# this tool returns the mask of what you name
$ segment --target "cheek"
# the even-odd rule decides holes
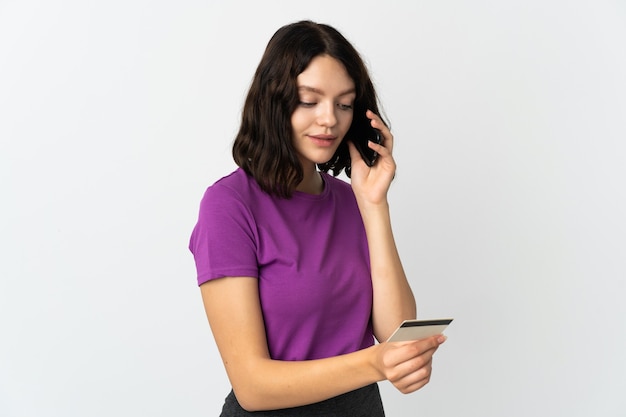
[[[303,114],[297,110],[292,113],[291,120],[292,130],[296,131],[301,129],[305,123],[305,118]]]
[[[352,113],[345,115],[345,117],[341,119],[342,127],[344,134],[348,131],[352,123],[353,117]]]

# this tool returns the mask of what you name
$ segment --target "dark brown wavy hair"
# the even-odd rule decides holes
[[[353,108],[353,119],[351,127],[344,138],[350,140],[354,125],[370,122],[364,114],[368,108],[379,115],[376,93],[366,67],[358,52],[343,35],[331,26],[307,21],[301,21],[281,27],[270,40],[255,73],[243,108],[241,126],[233,144],[232,154],[237,165],[254,178],[264,191],[285,198],[289,198],[303,178],[303,170],[294,147],[291,117],[299,102],[297,76],[303,72],[314,58],[321,55],[329,55],[342,63],[355,84],[356,96]],[[347,144],[344,139],[330,160],[317,166],[322,172],[332,171],[332,175],[338,176],[344,168],[350,177],[350,157]]]

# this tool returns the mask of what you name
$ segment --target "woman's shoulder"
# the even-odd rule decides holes
[[[330,192],[339,193],[349,195],[353,195],[351,184],[337,177],[335,177],[327,173],[322,172],[323,177],[325,185]]]
[[[242,204],[246,206],[256,199],[257,192],[254,188],[258,188],[254,180],[249,177],[241,168],[238,168],[217,180],[206,189],[201,200],[201,209],[209,210],[233,208],[233,204],[237,205]]]
[[[233,171],[227,174],[215,181],[209,188],[218,187],[236,187],[244,184],[248,181],[248,177],[244,170],[238,167]]]
[[[246,174],[244,170],[240,168],[236,168],[235,170],[217,180],[206,189],[205,196],[214,196],[218,195],[222,196],[233,195],[239,195],[248,193],[254,191],[251,189],[255,188],[255,182],[251,177]]]

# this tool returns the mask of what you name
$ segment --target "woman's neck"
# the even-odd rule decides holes
[[[302,192],[310,194],[322,194],[324,187],[324,182],[320,173],[314,168],[305,172],[303,180],[300,183],[296,188],[296,190]]]

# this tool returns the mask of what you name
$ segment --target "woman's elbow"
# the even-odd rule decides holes
[[[234,389],[234,393],[238,403],[245,411],[250,412],[254,412],[268,410],[267,404],[259,394],[254,392],[249,388],[245,388],[241,389]]]

